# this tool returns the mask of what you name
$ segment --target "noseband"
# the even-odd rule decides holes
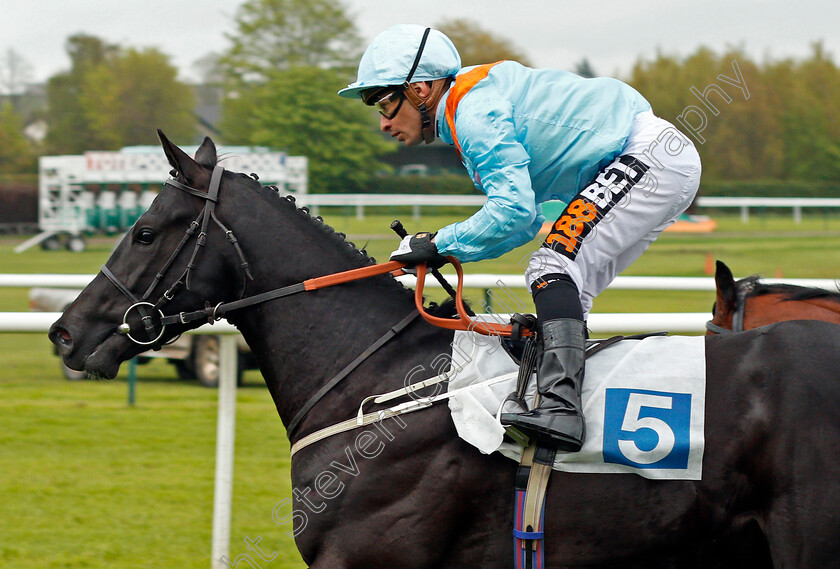
[[[253,279],[248,264],[233,232],[223,225],[214,213],[224,169],[217,165],[212,172],[208,190],[204,192],[182,183],[172,177],[163,184],[204,199],[205,205],[197,218],[192,221],[181,240],[142,296],[138,298],[107,266],[103,265],[99,270],[132,303],[124,314],[122,323],[117,327],[117,332],[125,335],[138,345],[160,348],[160,341],[168,324],[180,323],[187,324],[182,318],[165,316],[162,309],[165,304],[172,300],[180,286],[191,290],[192,272],[195,267],[199,251],[205,246],[210,219],[225,233],[228,240],[233,246],[240,259],[240,266],[244,272],[243,284],[239,297],[243,295],[248,281]],[[199,230],[195,245],[190,259],[181,275],[167,288],[155,303],[148,301],[151,295],[189,240]],[[128,322],[128,317],[134,309],[139,313],[147,339],[141,340],[132,335],[131,326]],[[206,303],[205,313],[211,322],[222,318],[216,313],[220,303],[209,312],[210,304]],[[160,318],[158,332],[153,317],[155,312]]]
[[[705,326],[708,331],[714,334],[727,334],[740,332],[744,332],[744,320],[745,316],[746,300],[752,291],[752,288],[743,287],[738,290],[736,296],[734,309],[732,317],[731,329],[714,324],[712,320],[707,321]]]

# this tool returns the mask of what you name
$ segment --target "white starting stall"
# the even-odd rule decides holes
[[[114,234],[127,230],[150,205],[171,169],[161,148],[151,146],[125,147],[119,151],[91,151],[77,156],[44,156],[39,159],[39,234],[23,243],[14,250],[18,253],[39,244],[45,249],[58,249],[64,244],[69,250],[80,251],[85,249],[85,236],[99,233]],[[307,158],[300,156],[290,156],[261,147],[225,147],[220,153],[223,167],[232,171],[257,174],[262,184],[278,186],[281,192],[302,195],[307,194],[308,182]],[[192,155],[198,147],[188,148],[184,151]]]

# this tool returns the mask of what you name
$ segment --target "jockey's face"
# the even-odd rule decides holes
[[[395,137],[409,147],[418,145],[424,140],[422,130],[422,121],[420,112],[407,101],[404,101],[397,112],[391,119],[383,115],[380,116],[380,127],[383,132],[390,133],[392,137]],[[411,85],[417,94],[424,98],[429,95],[430,88],[429,84],[425,82],[419,82]]]

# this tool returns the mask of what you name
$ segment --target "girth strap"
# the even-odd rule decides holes
[[[541,447],[531,444],[524,451],[515,477],[514,541],[514,569],[544,569],[544,517],[546,490],[556,453],[554,449]]]
[[[365,360],[412,322],[420,313],[416,310],[412,310],[409,314],[398,323],[392,327],[381,337],[346,366],[335,376],[313,395],[298,412],[290,422],[287,428],[287,434],[290,440],[302,420],[306,415],[325,395],[354,370]]]

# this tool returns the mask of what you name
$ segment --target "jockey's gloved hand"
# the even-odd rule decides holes
[[[436,246],[433,241],[435,233],[422,232],[414,235],[408,235],[402,239],[398,248],[390,255],[390,260],[404,263],[409,266],[425,263],[429,269],[436,269],[448,262],[446,258],[439,253]]]

